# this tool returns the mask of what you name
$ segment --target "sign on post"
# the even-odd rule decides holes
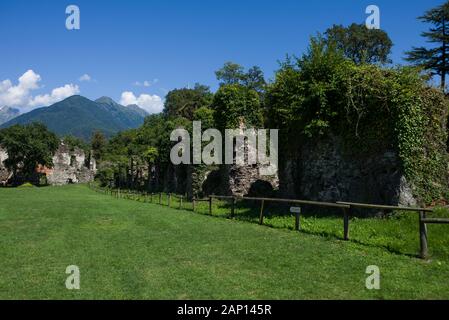
[[[301,212],[301,208],[299,207],[291,207],[290,210],[291,213],[295,213],[300,214]]]
[[[295,230],[298,231],[300,230],[300,218],[301,208],[299,207],[291,207],[290,210],[291,213],[295,213]]]

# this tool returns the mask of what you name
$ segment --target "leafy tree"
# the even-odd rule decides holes
[[[204,130],[215,127],[214,114],[214,110],[210,108],[206,107],[203,107],[195,111],[194,118],[195,121],[201,121],[202,129]]]
[[[263,125],[263,115],[259,95],[255,90],[250,89],[238,84],[231,85],[225,85],[221,86],[215,95],[212,107],[214,111],[215,122],[220,130],[239,128],[242,123],[248,127],[259,127]]]
[[[151,147],[151,146],[147,148],[148,149],[144,152],[143,156],[145,159],[147,163],[148,167],[148,190],[150,190],[150,185],[152,174],[152,169],[153,165],[155,165],[159,157],[159,153],[157,148],[155,147]]]
[[[265,88],[266,82],[264,78],[264,74],[262,70],[257,66],[252,66],[248,71],[245,76],[243,81],[243,85],[258,92],[262,92]]]
[[[334,42],[339,50],[342,50],[345,56],[353,61],[357,64],[362,64],[366,63],[373,64],[378,63],[383,64],[392,62],[389,58],[393,44],[387,33],[385,31],[378,29],[369,29],[363,24],[358,24],[354,23],[347,27],[340,25],[335,25],[327,30],[325,33],[325,38],[327,42]]]
[[[264,77],[263,71],[257,66],[252,66],[246,73],[244,68],[238,64],[230,62],[226,62],[223,67],[215,72],[217,78],[220,82],[220,85],[234,85],[238,84],[261,93],[263,91],[266,84]]]
[[[89,147],[87,143],[86,143],[81,139],[71,135],[67,135],[62,139],[64,143],[64,144],[68,145],[71,150],[73,150],[75,147],[83,150],[87,153],[89,151]]]
[[[430,71],[432,75],[437,75],[441,77],[441,87],[444,92],[446,85],[446,76],[449,71],[449,0],[446,3],[428,11],[422,16],[417,19],[422,21],[434,25],[429,31],[421,33],[423,37],[427,38],[429,43],[437,44],[434,48],[414,47],[411,51],[407,52],[406,60],[411,62],[418,66]]]
[[[97,160],[101,160],[104,152],[104,150],[106,143],[106,139],[102,132],[96,131],[93,135],[91,140],[91,144],[94,158]]]
[[[167,94],[165,103],[164,108],[164,114],[170,118],[177,117],[183,117],[190,120],[193,119],[193,115],[195,111],[200,108],[209,106],[212,100],[213,95],[210,91],[210,88],[206,86],[198,84],[195,84],[195,87],[192,89],[182,88],[184,89],[176,89],[171,91]]]
[[[223,67],[218,70],[215,72],[217,80],[221,81],[219,85],[226,85],[239,84],[243,82],[246,76],[244,70],[244,69],[241,65],[231,62],[226,62]]]
[[[40,165],[51,168],[53,165],[52,157],[59,145],[59,140],[56,135],[48,130],[45,125],[38,123],[34,123],[27,125],[15,125],[0,131],[0,145],[8,152],[8,159],[4,161],[5,166],[16,176],[19,171],[27,179],[33,179],[37,166]]]
[[[111,171],[115,179],[115,185],[121,187],[125,186],[134,188],[143,187],[145,183],[142,178],[144,170],[148,170],[148,179],[146,184],[149,189],[152,178],[154,179],[156,189],[161,187],[160,181],[170,162],[170,150],[173,144],[170,140],[170,134],[176,128],[180,127],[189,128],[190,121],[182,117],[168,117],[163,114],[154,114],[146,117],[143,125],[139,128],[121,132],[109,140],[105,148],[103,159],[97,177],[105,186],[109,181],[102,180],[111,177]],[[152,167],[156,168],[155,176],[151,171]]]
[[[295,61],[290,58],[281,65],[281,69],[277,72],[275,82],[269,86],[267,94],[268,119],[271,126],[285,129],[292,132],[293,140],[297,142],[300,134],[311,136],[324,133],[329,126],[331,121],[337,117],[336,106],[344,100],[340,97],[344,92],[341,87],[341,79],[337,76],[344,65],[352,65],[353,63],[345,58],[334,42],[329,42],[321,36],[311,39],[311,44],[307,53]]]

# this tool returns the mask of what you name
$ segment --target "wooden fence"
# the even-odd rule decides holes
[[[415,212],[419,214],[419,219],[420,256],[423,260],[428,258],[428,241],[427,224],[449,224],[449,219],[437,218],[428,218],[427,214],[433,212],[433,209],[413,207],[408,207],[381,205],[347,202],[326,202],[291,199],[248,197],[223,196],[212,195],[204,199],[192,198],[192,209],[195,213],[196,207],[198,202],[208,202],[208,208],[209,214],[213,214],[213,199],[229,201],[231,205],[229,218],[234,218],[236,201],[260,201],[259,224],[263,226],[265,203],[270,202],[288,204],[298,206],[305,205],[341,209],[343,220],[343,238],[345,241],[349,240],[349,224],[353,209],[357,208],[363,209],[389,210]],[[99,188],[91,184],[88,185],[97,191],[109,194],[118,198],[123,198],[134,199],[135,196],[143,197],[144,201],[154,203],[153,199],[157,196],[159,204],[163,205],[163,195],[166,193],[150,193],[116,189],[109,189]],[[172,207],[172,199],[176,197],[179,201],[179,205],[178,209],[183,209],[183,201],[187,197],[170,193],[166,195],[166,203],[168,207]],[[295,212],[295,230],[300,232],[300,226],[301,212]]]

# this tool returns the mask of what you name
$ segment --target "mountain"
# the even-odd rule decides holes
[[[144,119],[147,114],[143,109],[137,110],[134,106],[129,108],[121,105],[112,100],[111,98],[105,97],[93,101],[79,95],[75,95],[48,107],[39,108],[25,114],[19,116],[1,125],[0,128],[8,127],[17,124],[26,124],[34,122],[40,122],[44,124],[52,131],[61,136],[68,135],[72,135],[81,138],[85,140],[89,140],[95,131],[100,131],[109,137],[120,131],[136,128],[143,124]]]
[[[18,109],[7,107],[9,106],[3,106],[5,107],[0,107],[0,125],[9,121],[18,116],[19,116],[20,112]]]
[[[144,110],[137,105],[134,104],[130,105],[129,105],[125,107],[134,111],[144,117],[148,116],[149,114]]]

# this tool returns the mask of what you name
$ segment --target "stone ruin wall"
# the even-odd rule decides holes
[[[36,171],[46,175],[47,183],[51,185],[63,185],[71,183],[85,183],[93,181],[96,173],[96,164],[95,159],[87,159],[85,153],[82,149],[76,148],[71,149],[70,147],[62,143],[61,143],[53,157],[53,168],[39,167]],[[8,156],[5,150],[0,148],[0,181],[5,185],[10,174],[3,164],[3,161],[7,159]]]
[[[96,163],[94,159],[87,159],[84,151],[76,147],[71,150],[68,145],[61,144],[53,157],[53,167],[47,174],[47,182],[51,185],[62,185],[70,183],[87,183],[93,181],[96,171]]]
[[[6,151],[1,148],[0,149],[0,184],[4,184],[5,180],[6,182],[10,176],[10,172],[7,170],[3,164],[3,161],[7,159],[8,157]]]
[[[412,188],[408,183],[402,171],[399,157],[393,149],[360,158],[352,157],[345,155],[341,138],[334,136],[329,136],[315,141],[304,144],[297,151],[294,157],[286,157],[280,161],[280,193],[282,197],[331,202],[342,201],[392,205],[416,206],[417,202],[413,195]]]

